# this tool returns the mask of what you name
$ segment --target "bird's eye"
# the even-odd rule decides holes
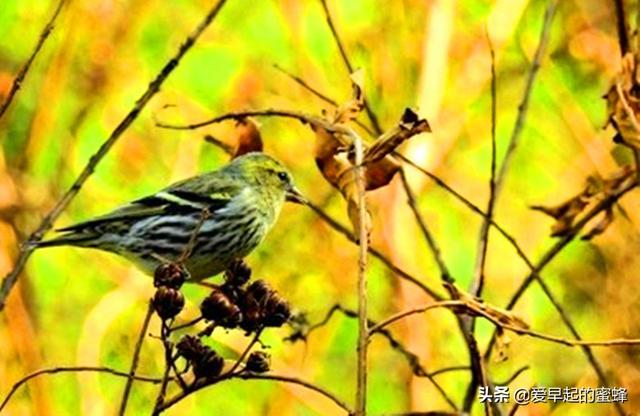
[[[288,183],[288,176],[286,172],[281,172],[283,171],[279,172],[278,171],[277,175],[280,180],[286,183],[287,181]]]

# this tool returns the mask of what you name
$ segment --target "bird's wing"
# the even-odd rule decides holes
[[[195,178],[191,178],[174,184],[155,194],[136,200],[102,216],[57,230],[64,232],[80,232],[98,227],[125,220],[140,218],[164,214],[189,213],[208,210],[210,215],[214,215],[216,211],[224,207],[237,195],[242,191],[242,186],[236,181],[222,177],[208,178],[207,175],[212,175],[218,172],[212,172]],[[214,179],[216,185],[212,187],[208,179]],[[213,192],[206,193],[207,189],[216,188]]]

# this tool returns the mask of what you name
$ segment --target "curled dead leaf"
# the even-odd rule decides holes
[[[614,140],[635,148],[640,148],[640,125],[638,121],[640,114],[640,102],[638,88],[638,66],[633,53],[627,53],[622,59],[621,71],[605,96],[607,103],[610,124],[616,129],[617,133]]]
[[[389,184],[393,177],[400,169],[400,165],[393,159],[389,156],[388,156],[374,163],[368,164],[364,167],[365,171],[366,189],[367,191],[374,190]]]
[[[359,199],[356,180],[356,170],[349,159],[341,144],[333,134],[320,126],[314,126],[313,128],[316,133],[315,161],[317,166],[325,179],[342,194],[348,205],[347,213],[355,230],[360,230]],[[371,227],[371,221],[370,214],[367,212],[364,224],[369,234]],[[365,181],[367,180],[365,171]]]
[[[364,164],[374,163],[382,159],[394,151],[401,144],[408,139],[418,134],[426,132],[431,132],[430,126],[426,119],[421,119],[413,110],[406,108],[398,125],[378,138],[369,148],[366,152],[364,158]]]
[[[263,150],[263,144],[257,123],[250,118],[237,119],[236,128],[236,147],[232,157],[235,158],[246,153]]]
[[[572,198],[556,206],[548,207],[540,205],[536,205],[529,207],[533,210],[542,212],[556,219],[556,221],[552,226],[552,236],[557,237],[564,236],[571,232],[575,221],[579,214],[582,213],[589,202],[591,197],[588,192],[589,186],[587,190]]]
[[[588,241],[604,232],[614,220],[614,214],[613,209],[609,208],[605,212],[603,216],[600,221],[598,221],[594,227],[581,237],[581,240]]]

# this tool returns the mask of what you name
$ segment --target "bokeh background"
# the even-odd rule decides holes
[[[498,160],[504,155],[540,31],[546,2],[539,0],[333,0],[328,3],[352,61],[366,72],[365,93],[385,129],[393,126],[407,106],[428,119],[434,132],[413,138],[401,151],[480,206],[486,206],[491,153],[489,33],[496,52]],[[20,243],[37,225],[213,3],[201,0],[74,0],[62,11],[54,30],[0,126],[0,275],[10,271]],[[286,108],[316,114],[329,107],[275,68],[276,63],[339,102],[349,98],[351,86],[318,0],[230,1],[148,106],[100,165],[56,225],[62,226],[91,217],[178,180],[223,165],[229,156],[202,139],[207,133],[226,141],[234,138],[233,122],[193,131],[173,131],[156,128],[154,119],[184,123],[247,108]],[[626,151],[612,143],[603,96],[618,71],[620,59],[612,1],[562,0],[553,22],[550,41],[535,85],[523,135],[496,209],[496,220],[514,235],[531,259],[537,259],[555,242],[549,235],[552,220],[527,208],[533,204],[553,205],[579,192],[589,175],[607,176],[632,159]],[[150,279],[123,260],[109,254],[72,248],[57,248],[35,252],[0,318],[0,395],[4,396],[21,376],[41,368],[68,365],[103,365],[126,371],[153,286]],[[637,289],[640,210],[637,190],[620,201],[615,224],[591,242],[573,242],[542,273],[586,339],[639,337],[640,294]],[[306,208],[288,205],[265,243],[247,259],[256,276],[266,279],[297,309],[306,311],[311,322],[319,321],[334,303],[356,309],[357,248]],[[355,394],[357,321],[337,316],[303,343],[283,343],[288,328],[266,332],[275,371],[311,380],[351,402]],[[229,381],[200,392],[170,410],[167,414],[284,415],[343,414],[332,403],[308,389],[262,381]],[[7,407],[7,415],[104,415],[116,412],[125,379],[82,372],[39,377],[20,390]],[[480,218],[409,166],[408,179],[417,192],[419,205],[459,286],[466,288],[473,274]],[[405,270],[441,292],[437,270],[396,178],[391,185],[369,195],[374,224],[372,243]],[[507,361],[488,365],[490,378],[499,384],[524,365],[530,367],[511,383],[510,387],[551,386],[597,387],[599,383],[581,350],[513,335]],[[414,376],[404,357],[379,337],[370,344],[369,409],[372,414],[451,409],[427,379]],[[302,191],[347,225],[345,202],[321,177],[313,161],[314,136],[308,127],[287,119],[260,119],[266,150],[289,165]],[[397,323],[390,329],[428,370],[468,365],[467,351],[451,312],[438,310]],[[15,74],[29,55],[57,2],[4,0],[0,6],[0,98],[7,94]],[[378,320],[404,309],[430,302],[429,298],[372,258],[369,269],[371,318]],[[485,300],[503,307],[528,270],[500,235],[491,232]],[[640,372],[638,347],[594,349],[613,385],[629,389],[628,412],[640,410]],[[535,330],[570,337],[555,311],[535,283],[515,309]],[[517,415],[615,415],[612,405],[541,404],[519,408]],[[148,337],[142,351],[141,374],[160,374],[164,365],[161,342]],[[157,386],[135,383],[128,414],[148,413],[156,398]],[[457,405],[461,404],[470,373],[458,370],[436,377]],[[235,333],[217,333],[212,342],[227,358],[234,358],[247,339]],[[195,317],[205,289],[187,286],[184,318]],[[483,350],[493,327],[480,321],[477,337]],[[158,320],[152,320],[151,332],[158,333]],[[475,404],[473,414],[483,414],[482,406]]]

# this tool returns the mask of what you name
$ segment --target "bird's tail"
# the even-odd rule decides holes
[[[62,246],[66,245],[82,247],[94,247],[96,242],[96,235],[85,233],[67,233],[49,240],[37,241],[27,241],[25,244],[34,248],[38,248]]]

